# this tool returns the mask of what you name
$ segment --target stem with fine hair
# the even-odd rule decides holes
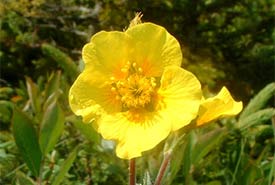
[[[168,151],[165,155],[163,160],[159,171],[155,182],[154,185],[160,185],[163,177],[170,161],[171,157],[171,151]]]
[[[136,181],[135,183],[136,179],[135,170],[135,159],[133,158],[134,159],[130,159],[129,164],[129,185],[135,185]]]

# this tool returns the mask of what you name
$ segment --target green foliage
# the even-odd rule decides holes
[[[66,54],[54,47],[48,44],[43,44],[42,47],[42,52],[46,55],[44,56],[48,57],[56,62],[63,68],[65,73],[70,77],[73,79],[75,79],[79,73],[76,65],[72,60],[71,58],[66,55]]]
[[[63,163],[58,174],[54,177],[54,179],[52,183],[52,185],[59,185],[61,183],[67,172],[70,168],[75,159],[77,154],[78,148],[75,148],[69,155],[65,161]]]
[[[16,143],[20,153],[12,153],[5,147],[9,147],[10,139],[3,140],[3,149],[0,148],[0,168],[2,177],[0,183],[5,183],[15,182],[19,184],[31,183],[30,180],[47,182],[51,184],[67,184],[72,182],[83,183],[79,180],[84,178],[89,181],[99,184],[108,184],[113,181],[120,184],[126,180],[125,176],[127,169],[123,161],[117,162],[119,159],[109,160],[113,154],[110,149],[101,144],[101,139],[90,124],[85,124],[68,110],[67,93],[66,94],[68,85],[64,77],[60,71],[58,71],[49,75],[48,79],[39,79],[36,84],[31,78],[26,77],[26,85],[22,85],[22,91],[11,92],[4,96],[7,100],[2,100],[4,110],[0,113],[5,116],[8,111],[14,117],[13,130]],[[17,97],[16,92],[20,94],[25,101],[12,102],[13,96]],[[20,119],[24,119],[27,124],[22,124],[18,126]],[[34,171],[37,180],[32,177],[30,171]],[[24,156],[19,162],[16,158],[16,156]],[[24,167],[13,170],[13,168],[20,165]],[[12,121],[8,116],[6,122]],[[19,119],[16,111],[20,111]],[[8,124],[4,129],[10,129]],[[78,164],[73,166],[76,159]],[[35,169],[31,164],[36,164]],[[16,145],[13,143],[13,150]],[[23,164],[26,163],[28,168]],[[25,129],[21,129],[25,125]],[[15,111],[12,110],[15,106]],[[72,149],[78,146],[77,149]],[[121,173],[121,176],[116,175]],[[80,132],[76,131],[77,128]],[[40,154],[37,154],[38,150]]]
[[[269,101],[273,96],[274,99],[275,89],[275,83],[270,83],[255,96],[244,109],[240,116],[239,121],[238,123],[241,130],[244,131],[248,128],[265,122],[272,119],[275,115],[275,109],[273,108],[268,108],[262,109],[267,105]]]
[[[40,98],[38,94],[38,88],[36,84],[34,84],[34,82],[30,79],[32,78],[26,77],[26,80],[27,90],[30,101],[33,112],[36,113],[40,112],[41,107],[40,104],[41,106]]]
[[[21,157],[19,157],[16,145],[13,138],[11,133],[7,132],[1,132],[0,137],[0,172],[1,170],[0,179],[0,183],[2,184],[4,184],[6,178],[7,180],[13,170],[19,167],[21,162],[22,162]]]
[[[11,102],[3,100],[0,100],[0,117],[1,123],[0,127],[2,128],[5,127],[9,127],[9,123],[11,119],[12,115],[13,104]]]
[[[214,146],[218,144],[224,135],[226,134],[225,129],[221,128],[218,128],[205,134],[199,136],[197,141],[193,149],[191,161],[193,164],[197,164],[200,160],[208,154]]]
[[[17,85],[20,80],[25,76],[31,76],[35,79],[42,75],[46,75],[60,67],[65,70],[67,74],[73,75],[77,74],[75,69],[72,63],[79,59],[79,50],[88,40],[92,30],[90,24],[96,14],[92,15],[93,10],[88,7],[77,7],[75,2],[67,3],[64,1],[60,4],[53,1],[36,0],[32,1],[21,0],[17,1],[12,0],[7,2],[3,1],[0,2],[0,13],[1,17],[0,26],[0,52],[1,70],[6,72],[1,74],[1,78],[10,85]],[[62,61],[54,62],[50,62],[48,56],[49,52],[56,57],[50,59],[56,61],[57,57],[61,57]],[[59,49],[61,48],[66,51],[66,55]],[[46,49],[42,50],[42,45],[45,44]],[[59,11],[63,11],[62,15]],[[74,28],[71,28],[72,24]]]
[[[20,110],[14,109],[13,120],[13,132],[17,146],[19,147],[19,150],[28,166],[32,172],[36,177],[39,175],[40,168],[42,157],[41,151],[39,145],[37,135],[31,119],[30,119],[22,112]]]
[[[260,110],[255,113],[252,114],[243,119],[244,120],[239,121],[240,128],[241,130],[245,130],[250,127],[253,126],[255,126],[263,123],[264,122],[271,120],[272,117],[275,116],[275,110],[274,108],[270,108],[268,109]]]
[[[270,83],[255,96],[249,103],[242,112],[240,116],[240,120],[242,120],[246,118],[248,116],[264,107],[273,96],[274,96],[275,92],[275,83]]]
[[[52,74],[49,78],[47,85],[46,83],[45,92],[45,96],[48,97],[49,97],[48,99],[50,100],[50,96],[57,92],[58,92],[58,90],[61,84],[60,82],[61,78],[61,71],[57,71],[57,72]],[[59,96],[55,95],[52,97],[56,98]]]
[[[29,177],[25,175],[25,174],[21,172],[17,172],[16,175],[16,184],[21,185],[35,185],[35,182]]]
[[[55,102],[52,102],[47,108],[42,119],[41,126],[40,125],[39,141],[41,150],[44,155],[50,152],[54,147],[63,131],[65,118],[64,119],[64,114],[62,110],[59,105]]]
[[[148,171],[146,171],[144,175],[143,181],[143,185],[152,185],[152,181],[150,175]]]
[[[224,184],[225,182],[229,184],[271,184],[275,177],[272,165],[275,161],[274,156],[274,141],[275,132],[273,127],[270,123],[275,114],[275,108],[265,108],[268,101],[274,94],[268,93],[272,84],[269,84],[253,98],[242,114],[246,114],[246,117],[240,118],[238,121],[234,120],[228,120],[225,125],[221,128],[210,125],[211,132],[206,129],[199,129],[190,132],[186,135],[180,138],[177,142],[171,162],[170,167],[171,174],[165,178],[164,184],[188,184],[203,184],[207,182],[211,184]]]
[[[78,118],[74,116],[69,116],[71,117],[67,117],[66,120],[72,123],[73,123],[73,124],[81,133],[82,134],[91,142],[94,142],[98,144],[100,143],[100,137],[98,133],[93,129],[92,123],[82,123],[84,122],[80,119],[82,118]]]

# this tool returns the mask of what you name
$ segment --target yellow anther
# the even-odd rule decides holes
[[[124,95],[122,98],[121,96],[121,100],[122,102],[126,100],[126,97]]]
[[[136,67],[137,65],[138,64],[134,62],[132,65],[134,66],[132,67]]]
[[[116,100],[120,100],[121,99],[119,95],[118,94],[115,98]]]
[[[143,72],[142,68],[139,67],[138,70],[141,74]]]
[[[113,77],[110,77],[111,82],[112,81],[115,81],[115,77],[111,76]]]
[[[154,86],[152,86],[152,80],[147,78],[140,74],[134,73],[129,76],[129,77],[122,81],[118,81],[116,85],[117,89],[117,91],[121,97],[121,101],[124,105],[125,107],[130,109],[133,108],[145,107],[147,105],[151,102],[151,97],[154,91]]]
[[[114,88],[113,86],[111,89],[112,92],[115,92],[116,90],[115,86]]]
[[[151,85],[152,87],[156,87],[157,83],[156,85],[156,79],[153,77],[151,77],[150,81],[151,79]]]
[[[123,67],[122,69],[121,67],[121,72],[125,73],[129,70],[127,68]]]
[[[120,81],[117,83],[117,87],[119,88],[123,86],[124,86],[124,82]]]

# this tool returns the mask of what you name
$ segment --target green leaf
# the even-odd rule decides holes
[[[52,185],[59,185],[61,183],[65,176],[68,171],[72,165],[77,155],[78,147],[76,147],[69,155],[65,161],[63,163],[61,167],[59,172],[56,175],[53,180]]]
[[[43,111],[47,111],[45,110],[52,104],[57,101],[59,97],[62,93],[63,92],[59,89],[57,90],[50,95],[48,97],[45,101],[43,105]]]
[[[209,152],[213,147],[217,145],[221,139],[221,138],[226,132],[225,133],[225,128],[218,128],[216,129],[211,131],[199,137],[194,147],[192,154],[192,163],[195,164],[201,160],[205,155],[209,153]]]
[[[268,179],[268,184],[271,184],[273,178],[274,181],[275,179],[275,151],[273,154],[273,159],[271,163],[270,161],[271,166]],[[272,122],[274,137],[274,141],[275,139],[275,117],[272,117]]]
[[[253,98],[242,112],[239,119],[241,121],[245,118],[249,116],[251,114],[259,110],[264,107],[271,97],[274,96],[275,92],[275,83],[272,83],[268,85],[263,89]]]
[[[16,185],[34,185],[36,184],[31,178],[27,176],[23,173],[19,171],[20,172],[16,172]]]
[[[50,58],[60,65],[63,69],[65,73],[72,77],[74,80],[79,73],[77,66],[70,57],[57,48],[49,44],[43,44],[42,46],[42,50],[43,54]]]
[[[192,164],[192,160],[193,150],[195,145],[197,141],[197,137],[194,131],[190,131],[187,136],[186,139],[187,139],[186,143],[183,147],[183,154],[184,152],[183,159],[183,173],[186,178],[186,184],[191,184],[193,182],[192,175],[190,172]]]
[[[260,110],[241,120],[238,123],[240,130],[243,131],[248,128],[262,123],[266,121],[271,119],[275,114],[275,109],[273,108],[268,108],[266,109]]]
[[[26,77],[26,82],[28,95],[31,103],[32,108],[35,113],[38,113],[40,110],[40,106],[38,94],[38,89],[36,85],[31,79],[32,78]]]
[[[0,99],[3,100],[3,99],[6,100],[10,99],[10,98],[13,94],[14,93],[14,89],[9,87],[0,87]]]
[[[92,123],[83,123],[80,118],[73,115],[66,118],[66,120],[72,123],[81,133],[82,134],[90,141],[99,144],[101,140],[100,137],[100,136],[95,130],[92,125]]]
[[[51,151],[54,147],[59,137],[62,133],[64,127],[65,117],[64,119],[64,114],[62,110],[55,100],[53,103],[49,105],[45,111],[41,125],[40,130],[39,141],[41,150],[44,155]]]
[[[205,185],[221,185],[223,184],[219,181],[212,181],[210,182],[209,182]]]
[[[152,185],[152,181],[149,173],[146,169],[146,171],[144,175],[143,181],[143,185]]]
[[[247,163],[245,167],[245,170],[241,173],[244,173],[240,176],[242,177],[237,181],[240,182],[242,184],[253,184],[253,182],[254,182],[258,179],[262,177],[262,172],[258,166],[256,165],[254,161],[250,160],[251,161],[247,161]],[[248,158],[249,158],[249,156],[245,156]],[[244,162],[244,160],[241,161]]]
[[[61,71],[57,71],[57,72],[52,74],[49,79],[49,80],[46,85],[45,92],[45,97],[47,98],[53,93],[57,91],[60,85],[60,81]]]
[[[13,122],[13,133],[15,140],[15,141],[24,160],[29,168],[36,177],[37,175],[38,177],[40,168],[42,156],[39,145],[37,136],[36,131],[33,126],[32,120],[29,119],[22,111],[15,108],[14,110],[12,122]]]

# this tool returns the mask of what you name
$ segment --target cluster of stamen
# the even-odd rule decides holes
[[[150,104],[156,85],[156,81],[155,78],[151,77],[146,77],[143,73],[143,72],[142,68],[137,65],[136,63],[132,63],[128,62],[125,66],[121,68],[121,72],[125,73],[126,77],[124,79],[116,80],[112,77],[110,80],[112,85],[111,90],[117,94],[116,99],[120,100],[124,108],[128,109],[126,110],[133,109],[144,108],[145,106]]]

